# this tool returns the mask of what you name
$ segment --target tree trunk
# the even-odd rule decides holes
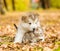
[[[0,0],[0,13],[3,14],[5,13],[3,9],[3,0]]]
[[[7,5],[6,0],[3,0],[5,8],[6,8],[7,11],[8,9]]]
[[[40,6],[44,9],[51,7],[50,6],[50,0],[40,0],[39,3]]]
[[[45,8],[50,8],[50,0],[45,0]]]
[[[14,0],[12,0],[12,7],[14,11],[15,9],[15,4]]]
[[[45,9],[45,5],[44,0],[40,0],[39,4],[42,4],[40,6]]]

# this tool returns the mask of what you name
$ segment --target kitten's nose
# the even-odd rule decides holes
[[[33,33],[35,30],[35,28],[33,28]]]

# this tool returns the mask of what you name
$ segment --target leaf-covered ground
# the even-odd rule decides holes
[[[42,27],[44,31],[45,38],[45,42],[37,42],[37,43],[33,45],[27,44],[21,44],[17,43],[15,44],[13,43],[15,34],[16,32],[16,30],[13,24],[16,23],[14,24],[18,24],[18,22],[22,12],[6,13],[5,15],[0,15],[0,51],[60,51],[60,10],[53,11],[49,10],[51,11],[46,10],[44,11],[39,11],[40,15],[40,19]]]

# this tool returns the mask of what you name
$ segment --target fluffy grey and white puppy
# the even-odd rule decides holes
[[[16,42],[20,43],[28,41],[31,41],[33,44],[33,42],[37,42],[39,40],[37,39],[42,39],[42,41],[44,41],[44,37],[42,28],[40,24],[39,18],[37,13],[34,13],[30,12],[32,13],[27,13],[23,16],[21,18],[21,22],[18,27],[18,30],[15,37],[14,43],[18,43]],[[17,28],[16,25],[15,27]],[[29,32],[31,33],[26,33]],[[37,36],[38,36],[38,37],[37,38]]]

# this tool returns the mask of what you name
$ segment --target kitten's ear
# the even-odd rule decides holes
[[[21,20],[25,22],[27,21],[27,16],[22,16]]]

